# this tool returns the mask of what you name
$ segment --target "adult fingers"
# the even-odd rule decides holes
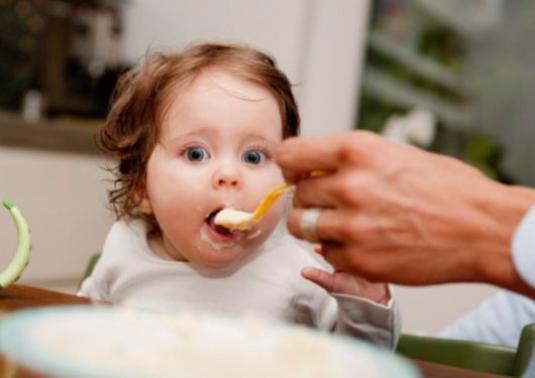
[[[308,137],[290,138],[286,140],[275,150],[274,157],[275,161],[279,164],[285,177],[288,182],[295,182],[307,174],[313,171],[324,171],[329,172],[336,171],[339,164],[340,143],[344,140],[339,135],[326,137]]]
[[[377,150],[384,150],[384,139],[373,133],[366,131],[351,131],[330,136],[290,138],[286,140],[275,150],[273,155],[275,160],[280,166],[287,181],[294,182],[298,180],[308,173],[315,171],[333,172],[338,170],[340,166],[347,162],[351,162],[351,166],[365,161],[371,156],[376,157],[382,154]],[[393,149],[395,144],[391,143],[389,149]]]
[[[297,184],[293,196],[293,201],[294,207],[335,207],[338,202],[339,204],[337,186],[340,186],[337,182],[336,174],[326,174],[328,175],[316,176],[301,180]]]
[[[354,215],[348,213],[344,210],[340,209],[321,209],[320,213],[316,221],[316,226],[315,231],[317,238],[323,242],[344,242],[349,240],[353,240],[359,235],[353,235],[353,233],[358,231],[351,228],[355,223],[354,218],[353,220]],[[295,209],[290,212],[287,221],[287,225],[289,232],[299,239],[306,239],[301,226],[302,215],[307,209]]]
[[[304,278],[316,284],[324,289],[329,292],[332,292],[334,289],[334,275],[330,273],[320,269],[310,267],[302,268],[301,274]]]

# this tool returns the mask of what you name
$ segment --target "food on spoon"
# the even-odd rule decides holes
[[[229,208],[225,208],[217,213],[213,222],[217,225],[225,227],[231,230],[248,230],[254,225],[253,213],[246,212]]]

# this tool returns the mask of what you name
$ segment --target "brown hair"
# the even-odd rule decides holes
[[[158,140],[160,125],[164,117],[169,100],[169,94],[176,85],[190,83],[205,69],[215,67],[222,68],[242,78],[253,82],[269,90],[278,102],[283,126],[283,138],[298,135],[300,121],[297,105],[291,90],[291,85],[285,74],[278,69],[273,58],[252,48],[241,45],[213,43],[204,43],[188,47],[181,53],[152,55],[143,64],[132,69],[121,76],[112,96],[110,110],[105,123],[97,137],[97,143],[100,149],[116,160],[116,164],[110,168],[115,177],[114,188],[109,191],[108,196],[111,207],[118,219],[125,217],[145,219],[151,231],[160,231],[154,216],[141,213],[138,208],[140,200],[138,193],[145,188],[146,169],[149,158]]]

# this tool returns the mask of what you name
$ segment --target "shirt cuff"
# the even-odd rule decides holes
[[[533,205],[524,217],[514,233],[512,244],[512,259],[516,270],[522,279],[528,284],[535,289],[535,205]]]
[[[398,342],[401,328],[401,320],[398,306],[392,296],[387,306],[382,305],[364,298],[354,296],[345,294],[332,294],[338,304],[338,319],[336,331],[340,333],[357,337],[371,342],[379,346],[394,350]]]
[[[337,293],[336,292],[330,293],[336,299],[340,298],[344,298],[350,300],[356,301],[357,302],[369,304],[389,310],[393,308],[394,302],[394,295],[392,286],[390,284],[386,284],[387,288],[387,291],[389,299],[386,304],[382,304],[374,301],[365,297],[358,296],[349,294]]]

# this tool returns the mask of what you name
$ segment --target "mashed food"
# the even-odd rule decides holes
[[[65,372],[57,370],[49,372],[57,376],[61,376],[130,377],[175,377],[190,378],[231,377],[235,378],[266,377],[316,378],[331,377],[382,377],[376,357],[371,353],[362,353],[358,346],[325,334],[298,327],[289,327],[264,323],[254,319],[232,320],[223,317],[161,314],[125,309],[97,309],[90,311],[65,311],[53,314],[30,327],[30,339],[33,345],[46,352],[48,362],[56,359],[68,365]]]
[[[251,228],[253,223],[253,218],[252,213],[246,212],[241,211],[227,208],[220,211],[216,216],[214,220],[215,224],[225,227],[231,230],[246,230]]]

